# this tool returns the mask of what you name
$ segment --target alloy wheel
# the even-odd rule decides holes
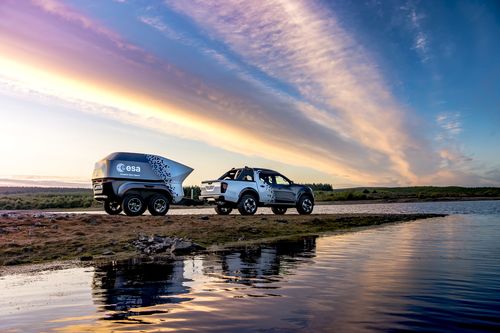
[[[128,203],[128,207],[131,212],[135,213],[139,212],[142,208],[142,203],[140,199],[136,198],[132,198]]]
[[[312,201],[308,198],[307,198],[302,201],[302,207],[305,212],[309,212],[311,211],[313,206]]]

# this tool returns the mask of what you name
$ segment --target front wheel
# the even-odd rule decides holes
[[[238,203],[238,211],[239,211],[241,215],[252,215],[256,213],[257,209],[257,202],[254,196],[249,194],[247,194],[242,197]]]
[[[314,206],[313,199],[308,195],[304,195],[302,196],[301,196],[298,202],[296,207],[299,214],[303,215],[307,215],[312,213]]]
[[[161,194],[156,194],[150,198],[148,205],[148,209],[151,215],[156,216],[161,216],[165,215],[168,211],[170,206],[168,198],[165,195]]]
[[[107,214],[112,215],[117,215],[121,213],[122,211],[122,207],[120,203],[116,201],[106,200],[104,203],[104,209]]]
[[[217,205],[215,206],[215,210],[218,215],[227,215],[231,213],[232,209],[232,208],[227,205],[223,204],[221,205]]]
[[[135,194],[128,194],[130,195],[126,195],[122,203],[123,209],[126,215],[131,216],[138,216],[144,213],[146,209],[146,205],[144,200],[141,195]]]
[[[282,215],[286,213],[287,209],[286,207],[272,207],[271,209],[274,214],[278,215]]]

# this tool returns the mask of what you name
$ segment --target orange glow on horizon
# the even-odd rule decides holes
[[[252,129],[242,129],[213,119],[200,113],[191,112],[171,105],[167,102],[126,89],[118,87],[108,82],[97,82],[93,80],[79,77],[75,79],[63,69],[55,67],[51,64],[28,58],[22,54],[12,54],[11,50],[3,50],[0,59],[0,75],[21,83],[25,87],[48,95],[78,103],[83,102],[92,103],[105,107],[112,107],[139,116],[133,119],[139,126],[165,132],[165,124],[173,126],[168,129],[168,134],[173,134],[177,136],[196,140],[208,143],[214,146],[220,146],[222,141],[224,149],[246,155],[255,155],[297,166],[309,167],[328,174],[347,176],[352,180],[366,183],[378,181],[373,176],[349,169],[319,156],[309,156],[295,148],[285,145],[269,144],[252,133]]]

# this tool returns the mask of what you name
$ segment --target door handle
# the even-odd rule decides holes
[[[266,187],[264,185],[260,185],[261,189],[262,188]]]

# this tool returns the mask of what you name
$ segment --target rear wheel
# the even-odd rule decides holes
[[[272,207],[271,209],[274,214],[278,215],[282,215],[286,213],[287,209],[286,207]]]
[[[229,206],[226,204],[219,204],[215,206],[215,210],[218,215],[227,215],[231,213],[232,209],[233,208]]]
[[[123,210],[127,216],[138,216],[144,213],[146,209],[146,205],[144,200],[141,195],[135,194],[128,194],[130,195],[126,195],[124,199],[122,204]]]
[[[151,215],[155,216],[159,216],[164,215],[168,212],[170,204],[168,199],[165,195],[161,194],[154,194],[150,199],[148,205],[148,209]]]
[[[120,203],[116,201],[106,200],[104,203],[104,209],[107,214],[112,215],[117,215],[121,213],[122,211],[122,207]]]
[[[241,215],[252,215],[256,213],[257,209],[257,201],[255,197],[253,195],[249,194],[245,194],[240,200],[238,203],[238,211],[239,211]]]
[[[302,195],[299,200],[296,207],[299,214],[303,215],[307,215],[312,213],[314,206],[313,200],[310,195]]]

